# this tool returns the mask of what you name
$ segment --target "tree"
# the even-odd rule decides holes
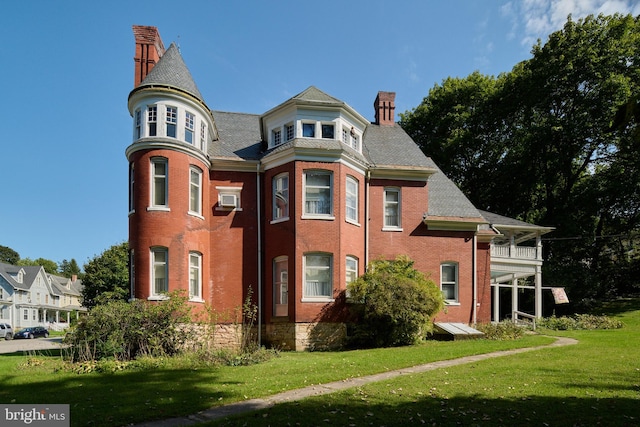
[[[19,253],[12,249],[6,246],[0,245],[0,262],[7,263],[7,264],[16,265],[20,258]]]
[[[349,297],[354,301],[352,309],[358,321],[354,326],[354,332],[350,338],[350,344],[357,347],[382,347],[408,345],[424,339],[432,327],[431,320],[443,307],[443,298],[438,286],[413,267],[414,262],[405,256],[399,256],[394,261],[378,260],[370,263],[364,275],[347,285]]]
[[[112,246],[99,255],[90,260],[84,266],[83,288],[82,293],[83,301],[83,305],[88,308],[92,308],[98,304],[111,300],[127,300],[129,295],[128,242],[123,243]]]
[[[441,85],[436,85],[416,109],[401,115],[400,123],[418,143],[461,188],[477,207],[523,220],[556,227],[555,240],[546,243],[545,280],[547,284],[568,287],[571,301],[587,300],[637,291],[638,252],[637,247],[640,228],[640,143],[637,111],[640,94],[640,17],[615,15],[592,17],[573,21],[570,16],[563,29],[552,34],[544,45],[539,42],[532,50],[532,58],[517,64],[511,71],[495,78],[473,74],[463,79],[448,79]]]
[[[58,274],[58,264],[54,261],[42,258],[38,258],[34,260],[27,258],[23,258],[18,261],[16,265],[25,266],[42,266],[47,273],[52,274]]]
[[[59,272],[65,277],[70,278],[74,275],[81,277],[81,270],[77,263],[75,259],[72,258],[70,261],[63,259],[59,266]]]

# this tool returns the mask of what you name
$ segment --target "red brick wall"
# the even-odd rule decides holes
[[[437,320],[468,323],[472,322],[473,294],[473,232],[441,231],[430,231],[422,221],[423,215],[427,210],[427,188],[424,182],[373,179],[371,183],[370,194],[370,259],[393,259],[398,255],[407,255],[415,261],[415,267],[427,275],[439,286],[440,282],[440,265],[445,262],[454,262],[458,264],[459,304],[447,306],[446,310],[437,315]],[[384,187],[401,187],[401,224],[403,231],[383,231],[384,195]]]
[[[205,278],[209,276],[209,268],[205,261],[210,256],[209,243],[209,224],[206,218],[199,218],[188,214],[189,200],[190,166],[195,165],[203,171],[203,206],[209,205],[207,166],[197,159],[172,150],[138,151],[131,156],[135,169],[135,212],[129,215],[129,236],[130,248],[134,250],[135,260],[135,298],[146,298],[150,295],[151,278],[150,249],[156,246],[168,248],[169,257],[168,264],[168,286],[170,291],[181,289],[188,291],[189,281],[189,273],[188,256],[190,251],[200,252],[203,256],[203,300],[207,300],[209,296]],[[165,157],[168,161],[167,179],[168,183],[168,206],[171,211],[149,211],[151,188],[151,159],[155,157]]]
[[[209,286],[211,290],[211,297],[209,301],[218,313],[231,315],[242,307],[249,288],[252,289],[254,299],[257,303],[258,287],[258,214],[256,173],[246,172],[212,171],[210,175],[210,198],[209,211],[205,214],[211,217],[210,239],[209,243],[211,249]],[[218,193],[217,186],[232,187],[241,187],[241,210],[220,210],[218,204]]]

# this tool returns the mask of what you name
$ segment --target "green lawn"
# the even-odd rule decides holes
[[[399,378],[304,401],[280,405],[268,410],[218,422],[214,425],[398,425],[421,422],[439,425],[509,425],[516,423],[523,425],[632,425],[640,422],[635,416],[640,402],[640,304],[615,309],[627,326],[620,330],[562,332],[563,336],[576,337],[581,343],[572,346],[542,350]],[[164,367],[122,371],[110,374],[75,374],[61,368],[60,356],[0,355],[0,403],[67,403],[71,405],[71,425],[112,426],[191,414],[210,407],[247,399],[266,396],[291,389],[467,355],[549,343],[553,339],[543,336],[528,336],[520,340],[509,342],[486,341],[430,342],[416,347],[341,352],[285,353],[269,362],[247,367],[192,368],[183,363],[167,362]]]

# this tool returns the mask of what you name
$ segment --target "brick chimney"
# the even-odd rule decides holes
[[[395,92],[389,92],[379,91],[374,103],[375,115],[375,124],[383,126],[392,126],[395,122]]]
[[[152,26],[141,26],[136,25],[132,26],[135,38],[136,46],[134,61],[135,63],[134,86],[135,88],[142,82],[165,52],[165,49],[161,39],[157,28]]]

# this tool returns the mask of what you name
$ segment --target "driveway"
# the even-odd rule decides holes
[[[44,338],[8,340],[0,339],[0,354],[28,351],[38,350],[59,349],[61,346],[62,337],[52,337],[48,338]]]

